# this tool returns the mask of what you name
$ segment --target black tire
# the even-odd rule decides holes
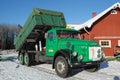
[[[61,78],[66,78],[67,77],[70,70],[69,69],[68,63],[64,57],[62,56],[58,56],[55,60],[55,70],[58,76],[63,77]]]
[[[24,62],[26,66],[30,66],[31,62],[30,58],[31,60],[30,55],[30,54],[26,52],[24,56]]]
[[[86,66],[84,69],[89,72],[94,72],[98,70],[100,66],[100,64],[95,64],[97,65]]]
[[[24,65],[24,54],[23,53],[19,53],[18,55],[18,59],[20,64]]]

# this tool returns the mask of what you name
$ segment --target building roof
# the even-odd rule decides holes
[[[67,27],[73,29],[77,29],[81,24],[67,24]]]
[[[86,27],[90,28],[93,24],[94,23],[103,16],[111,10],[113,9],[120,8],[120,3],[118,2],[116,3],[107,9],[102,12],[96,16],[90,19],[84,23],[80,25],[80,26],[76,28],[77,30],[84,29],[82,28]]]

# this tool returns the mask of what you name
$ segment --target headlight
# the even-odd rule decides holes
[[[77,52],[73,52],[72,54],[74,57],[77,56]]]
[[[77,56],[79,57],[77,58],[79,62],[82,61],[83,57],[83,55],[79,55],[81,56]]]

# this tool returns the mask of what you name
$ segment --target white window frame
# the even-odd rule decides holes
[[[118,40],[118,46],[120,46],[120,40]]]
[[[116,10],[112,10],[111,13],[112,14],[117,14],[117,11]]]
[[[99,44],[102,48],[103,47],[111,48],[111,40],[99,40]],[[103,46],[101,43],[105,41],[105,42],[108,41],[109,43],[109,45]]]

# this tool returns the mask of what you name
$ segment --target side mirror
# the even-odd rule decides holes
[[[48,36],[48,33],[45,33],[45,40]]]

